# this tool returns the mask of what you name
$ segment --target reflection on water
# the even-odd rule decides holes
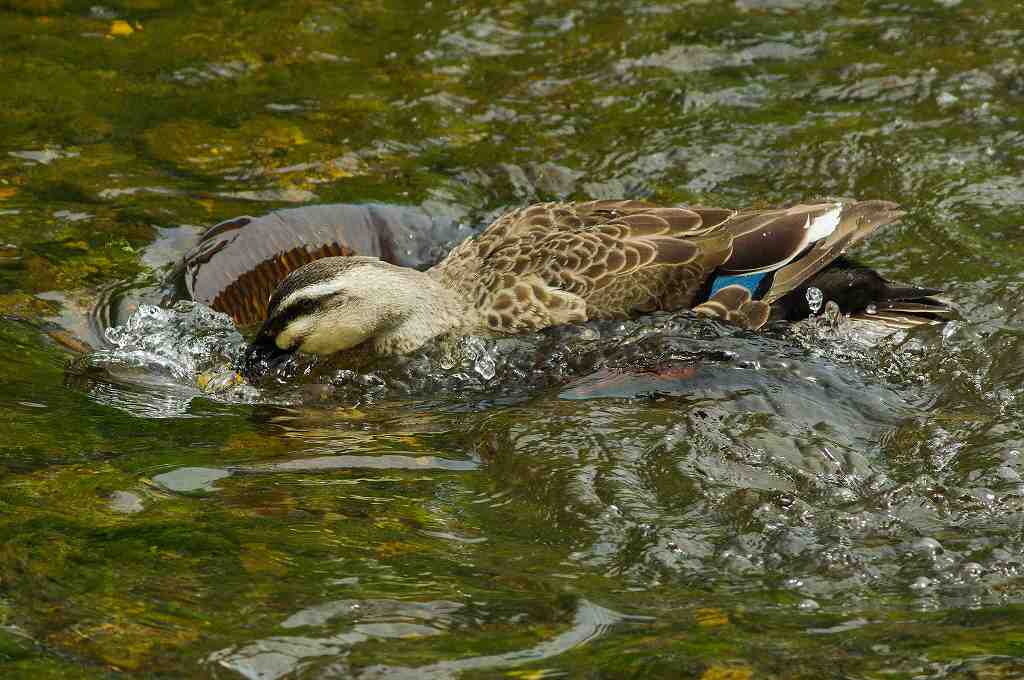
[[[462,603],[442,601],[421,602],[341,600],[297,612],[281,623],[280,628],[324,628],[337,619],[347,619],[347,630],[324,637],[296,636],[277,636],[261,640],[238,649],[221,650],[210,655],[209,662],[231,669],[252,680],[273,680],[297,672],[315,672],[316,677],[361,678],[451,678],[462,672],[511,668],[553,657],[586,644],[628,618],[585,600],[579,602],[570,629],[532,647],[501,654],[463,658],[414,667],[403,667],[378,664],[355,671],[344,661],[349,648],[376,639],[405,639],[464,633],[473,626],[472,620],[461,620]]]

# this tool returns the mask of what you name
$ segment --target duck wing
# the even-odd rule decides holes
[[[434,268],[437,272],[451,271],[480,262],[496,251],[519,239],[539,239],[555,233],[569,233],[604,224],[620,218],[627,218],[640,235],[641,231],[651,235],[682,236],[695,236],[708,232],[735,215],[736,211],[717,208],[700,208],[664,207],[642,201],[630,200],[601,200],[582,203],[550,203],[536,204],[508,212],[496,220],[475,238],[465,241],[452,250],[446,258]]]
[[[732,235],[715,231],[735,213],[725,209],[661,207],[637,201],[596,201],[578,204],[559,203],[535,205],[504,215],[474,240],[458,247],[432,271],[444,284],[470,294],[480,327],[494,333],[524,332],[562,323],[599,318],[624,318],[637,313],[690,306],[709,275],[732,255]]]
[[[719,269],[711,283],[707,300],[695,307],[695,311],[752,328],[758,328],[769,320],[772,304],[804,285],[851,247],[880,227],[897,219],[903,214],[894,203],[872,200],[799,205],[788,208],[742,211],[718,226],[714,232],[729,234],[733,240],[733,254]]]

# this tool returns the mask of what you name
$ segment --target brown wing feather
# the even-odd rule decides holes
[[[727,234],[709,238],[701,213],[683,208],[659,207],[637,201],[597,201],[580,204],[544,204],[521,209],[502,216],[475,240],[457,248],[431,272],[449,285],[474,290],[483,325],[493,332],[521,332],[571,320],[625,317],[638,311],[688,307],[710,273],[732,255],[732,237]],[[721,220],[725,211],[705,210],[712,219]]]
[[[722,224],[736,215],[737,211],[732,209],[696,206],[688,206],[687,210],[697,213],[702,218],[702,227],[705,229],[711,229]]]
[[[760,300],[753,300],[750,291],[745,287],[738,285],[730,285],[720,289],[713,296],[703,303],[694,307],[694,311],[700,314],[717,318],[750,329],[758,328],[766,323],[770,314],[770,305]]]
[[[778,270],[774,277],[772,286],[762,299],[770,304],[795,289],[827,266],[848,249],[879,228],[896,220],[903,214],[895,203],[873,200],[845,204],[840,217],[840,223],[831,235],[815,244],[805,255]]]
[[[524,243],[537,243],[556,234],[574,235],[560,244],[571,251],[573,256],[593,256],[594,244],[589,241],[574,243],[575,234],[586,228],[602,227],[614,238],[637,238],[659,235],[681,238],[705,235],[715,224],[707,225],[705,215],[718,223],[725,213],[733,213],[722,209],[663,207],[641,201],[625,200],[597,200],[578,204],[560,203],[538,204],[511,211],[500,217],[474,239],[467,240],[452,250],[444,260],[433,268],[434,273],[453,287],[460,287],[472,282],[478,266],[500,251],[515,247],[521,258],[526,253]],[[619,225],[616,232],[612,225]]]
[[[740,213],[720,227],[735,237],[734,254],[722,268],[723,273],[737,274],[776,269],[799,255],[810,243],[811,231],[808,227],[812,221],[835,209],[835,203],[816,205],[801,205],[786,209]]]

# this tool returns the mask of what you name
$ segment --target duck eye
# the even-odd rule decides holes
[[[325,308],[338,308],[358,301],[358,299],[351,295],[345,292],[339,292],[332,295],[323,306]]]

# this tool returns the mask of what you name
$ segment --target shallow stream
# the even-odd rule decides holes
[[[1017,0],[454,1],[242,2],[8,0],[0,4],[0,672],[3,678],[526,678],[561,677],[1003,679],[1024,678],[1024,11]],[[414,208],[454,226],[430,253],[434,258],[508,208],[539,200],[621,197],[741,207],[791,203],[830,195],[897,200],[908,213],[854,253],[895,280],[945,290],[960,316],[950,324],[891,335],[832,316],[753,334],[682,313],[554,330],[514,340],[469,340],[370,366],[294,365],[288,380],[238,385],[226,370],[243,341],[230,320],[196,304],[155,307],[156,292],[203,230],[225,219],[311,204],[375,202]]]

